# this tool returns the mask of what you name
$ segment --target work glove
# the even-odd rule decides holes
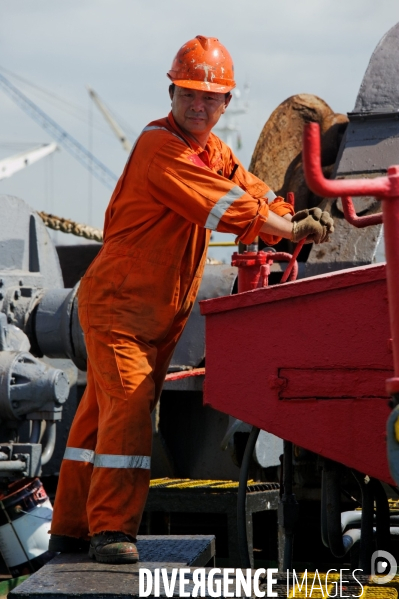
[[[317,244],[329,241],[330,236],[334,231],[334,222],[329,213],[317,207],[316,208],[306,209],[297,212],[292,218],[293,226],[291,240],[296,243],[303,239],[306,239],[305,243],[315,243]]]

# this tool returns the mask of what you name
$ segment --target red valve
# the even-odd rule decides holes
[[[292,281],[296,280],[298,273],[298,264],[296,260],[297,256],[303,245],[301,241],[297,246],[293,255],[285,252],[267,252],[263,251],[255,252],[242,252],[244,253],[233,252],[231,265],[238,267],[238,293],[268,286],[268,278],[270,274],[270,266],[274,261],[289,262],[280,283],[285,283],[288,279]]]
[[[248,252],[246,251],[242,253],[233,252],[231,265],[238,267],[238,293],[255,289],[258,287],[261,274],[261,268],[263,269],[262,274],[262,279],[267,278],[270,272],[270,267],[268,264],[267,254],[263,251],[255,252]]]

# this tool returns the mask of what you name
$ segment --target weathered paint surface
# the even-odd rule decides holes
[[[393,373],[392,344],[389,324],[385,264],[357,268],[202,302],[201,309],[206,316],[206,355],[205,402],[215,408],[305,448],[389,483],[394,483],[388,468],[385,434],[386,422],[390,412],[384,381]]]

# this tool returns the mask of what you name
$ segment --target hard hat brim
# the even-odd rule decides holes
[[[192,80],[172,80],[175,85],[179,87],[198,90],[204,91],[208,91],[216,93],[226,93],[231,91],[235,87],[235,83],[228,85],[224,85],[216,83],[207,82]]]

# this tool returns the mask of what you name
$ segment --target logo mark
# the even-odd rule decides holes
[[[371,573],[373,582],[380,585],[388,583],[393,580],[397,572],[397,562],[393,555],[388,552],[382,550],[378,550],[372,554],[371,563]]]

